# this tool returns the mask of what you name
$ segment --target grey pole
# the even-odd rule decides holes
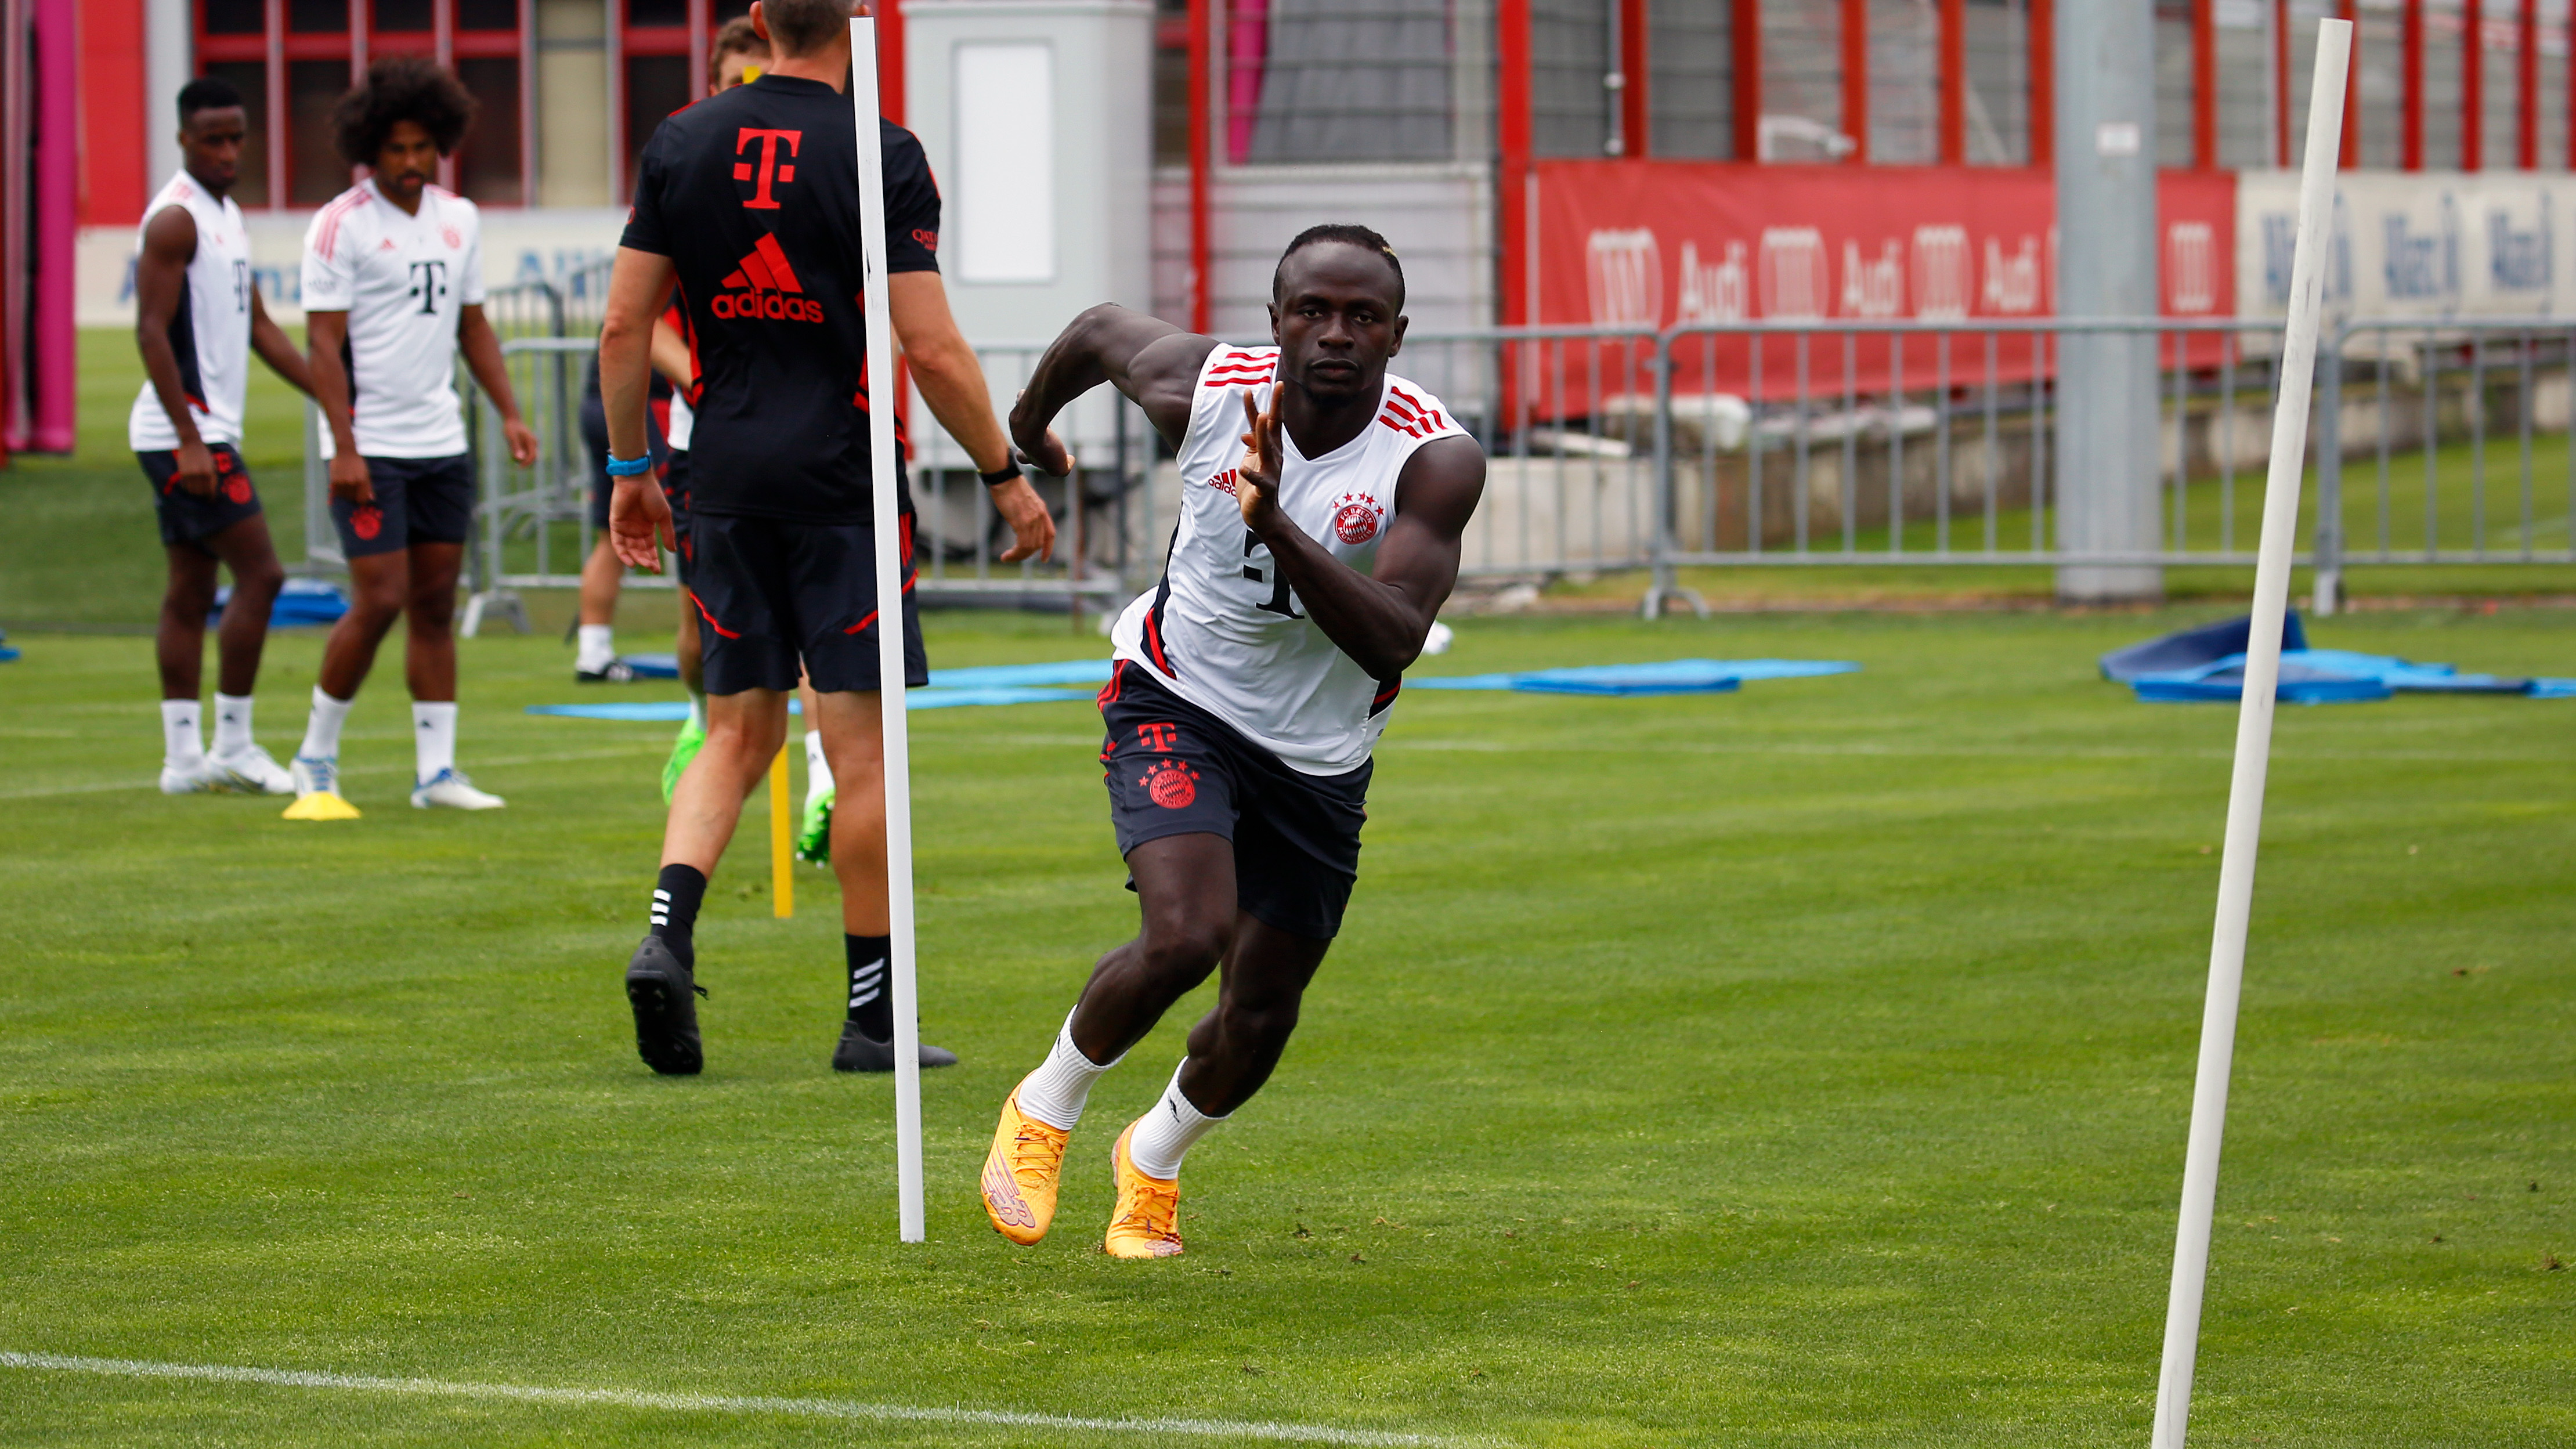
[[[2131,3],[2082,3],[2058,7],[2056,58],[2056,172],[2059,243],[2059,315],[2075,318],[2155,316],[2159,307],[2153,6]],[[2157,337],[2152,334],[2070,333],[2060,337],[2057,545],[2072,553],[2147,553],[2157,550],[2159,531]],[[2162,570],[2141,565],[2067,565],[2057,569],[2056,592],[2062,602],[2156,601],[2162,597]]]

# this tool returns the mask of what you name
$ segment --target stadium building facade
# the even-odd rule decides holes
[[[879,5],[890,30],[887,103],[963,104],[950,51],[923,43],[968,18],[987,35],[1089,15],[1107,40],[1054,86],[1061,106],[1151,103],[1151,124],[1107,129],[1146,155],[1058,159],[1057,206],[1097,171],[1148,178],[1103,224],[1112,247],[1152,258],[1116,289],[1170,317],[1232,334],[1255,333],[1279,241],[1313,220],[1360,220],[1387,233],[1407,259],[1417,327],[1441,331],[1515,322],[1610,324],[1735,317],[1967,316],[2047,313],[2054,293],[2052,0],[1155,0],[914,0]],[[2355,18],[2360,39],[2343,159],[2350,177],[2335,288],[2354,305],[2469,311],[2547,308],[2576,265],[2569,159],[2576,121],[2567,0],[2154,0],[2158,110],[2143,144],[2162,163],[2163,300],[2174,314],[2264,312],[2286,292],[2289,181],[2317,17]],[[81,0],[79,14],[79,314],[94,325],[130,317],[132,228],[147,196],[176,162],[167,101],[190,74],[222,74],[248,95],[261,139],[241,185],[270,297],[294,310],[294,245],[311,210],[350,182],[330,143],[330,105],[371,56],[413,51],[451,62],[483,107],[476,133],[446,168],[447,184],[486,207],[489,281],[566,276],[612,249],[636,156],[655,124],[692,95],[711,31],[748,0]],[[912,116],[941,165],[954,116]],[[1064,319],[1031,315],[1011,336],[1043,336]],[[941,166],[953,203],[974,186]]]

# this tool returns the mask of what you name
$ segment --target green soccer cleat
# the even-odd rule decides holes
[[[679,779],[699,752],[707,737],[703,726],[693,719],[685,722],[675,738],[671,753],[662,772],[661,789],[666,805],[671,802]]]
[[[830,826],[836,790],[827,789],[807,798],[802,813],[794,852],[797,858],[819,866],[827,866],[830,861]]]

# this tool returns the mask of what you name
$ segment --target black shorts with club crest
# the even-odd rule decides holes
[[[728,695],[751,689],[785,691],[795,689],[800,661],[817,692],[874,691],[879,687],[874,529],[865,524],[825,524],[736,515],[712,515],[692,509],[683,553],[687,560],[687,589],[699,618],[707,694]],[[914,591],[913,515],[899,515],[906,686],[927,685],[928,671]]]
[[[208,444],[217,476],[212,494],[201,497],[176,486],[177,454],[175,450],[139,452],[137,458],[153,486],[160,536],[166,546],[186,545],[209,553],[203,541],[245,519],[259,515],[263,509],[250,475],[234,444]]]
[[[1121,660],[1097,699],[1107,734],[1101,754],[1117,845],[1122,857],[1149,841],[1182,834],[1213,834],[1233,842],[1239,909],[1277,929],[1314,940],[1336,937],[1355,881],[1373,762],[1341,775],[1317,776],[1297,771],[1217,718],[1164,688],[1149,670]]]
[[[372,499],[363,504],[335,495],[329,505],[346,559],[400,551],[414,544],[463,544],[470,537],[477,489],[470,454],[442,458],[366,457]]]

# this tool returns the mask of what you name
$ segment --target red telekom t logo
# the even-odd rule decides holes
[[[757,141],[761,148],[757,171],[757,189],[755,195],[743,203],[747,209],[779,209],[781,204],[771,194],[772,182],[789,183],[796,178],[793,164],[779,165],[776,153],[780,141],[785,140],[790,157],[797,155],[801,142],[801,131],[740,128],[737,140],[737,155]],[[751,181],[756,178],[752,163],[739,161],[733,165],[733,178],[738,181]]]
[[[1138,725],[1136,731],[1141,742],[1156,752],[1169,752],[1174,742],[1177,732],[1175,724],[1158,722]]]

